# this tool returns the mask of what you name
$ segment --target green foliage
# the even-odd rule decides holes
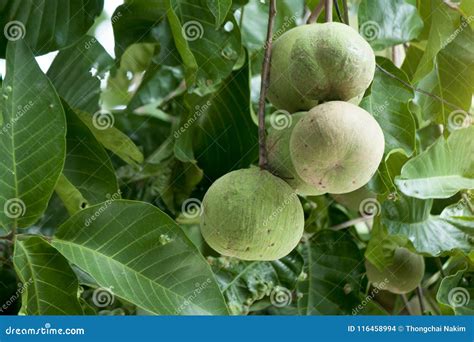
[[[474,275],[474,117],[472,103],[474,92],[474,7],[471,1],[349,0],[349,23],[354,31],[341,24],[322,25],[330,31],[323,37],[301,37],[299,49],[291,55],[274,51],[270,82],[279,74],[304,79],[294,88],[281,86],[278,92],[284,103],[266,102],[267,143],[294,164],[292,154],[285,152],[293,135],[282,130],[300,122],[288,109],[302,97],[296,92],[312,88],[322,80],[315,76],[315,65],[342,89],[360,80],[354,51],[364,50],[372,60],[376,49],[376,65],[355,98],[343,98],[361,109],[383,132],[385,147],[379,139],[381,162],[370,167],[376,173],[364,187],[350,193],[307,196],[303,190],[299,197],[283,181],[294,185],[302,170],[281,175],[269,166],[278,185],[270,190],[264,181],[239,183],[218,192],[214,206],[217,226],[228,231],[237,223],[249,230],[250,213],[276,217],[292,208],[299,214],[277,227],[286,235],[278,243],[297,245],[289,254],[277,260],[243,260],[219,254],[207,244],[200,226],[204,195],[216,180],[234,170],[255,168],[259,154],[257,111],[267,31],[269,0],[127,0],[115,9],[103,0],[0,0],[0,57],[6,59],[0,104],[0,314],[47,315],[143,314],[162,315],[289,315],[408,314],[399,297],[380,288],[377,279],[367,277],[366,262],[379,270],[389,269],[396,251],[405,248],[427,263],[421,283],[429,312],[453,315],[474,315]],[[331,159],[335,164],[326,171],[339,170],[339,163],[362,151],[350,143],[346,152],[336,143],[365,139],[366,152],[343,171],[367,169],[378,142],[366,135],[367,125],[353,124],[339,111],[326,121],[302,135],[302,148],[294,148],[293,155],[301,153],[305,144],[313,147],[304,160],[313,170]],[[286,31],[314,30],[315,26],[301,27],[319,1],[278,0],[273,35],[274,48]],[[351,44],[337,44],[334,26],[349,33]],[[312,49],[312,42],[327,39],[340,50]],[[242,236],[258,251],[261,247],[254,235]],[[247,196],[235,206],[227,206],[241,191]],[[336,176],[331,181],[338,190],[347,180]],[[110,47],[103,35],[104,27],[116,42]],[[335,90],[329,88],[326,99],[335,100]],[[291,76],[282,66],[291,64]],[[324,9],[317,22],[324,23]],[[334,8],[333,21],[340,21]],[[412,291],[405,295],[414,302]]]

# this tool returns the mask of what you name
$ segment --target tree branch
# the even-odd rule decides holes
[[[307,24],[310,24],[315,23],[322,12],[322,11],[324,7],[324,0],[320,0],[319,4],[317,5],[311,13],[307,21]]]
[[[333,226],[328,229],[335,230],[340,230],[351,227],[352,226],[356,224],[369,221],[373,219],[375,217],[369,216],[365,216],[357,218],[356,218]]]
[[[270,0],[269,11],[269,15],[264,55],[261,78],[261,84],[258,114],[259,151],[259,165],[261,169],[266,169],[268,161],[267,157],[266,142],[265,119],[265,103],[266,95],[269,83],[271,57],[273,37],[273,26],[276,13],[276,0]]]
[[[331,0],[325,0],[325,21],[328,23],[333,21],[333,1]]]
[[[343,8],[344,21],[347,25],[351,24],[349,22],[349,20],[348,5],[347,0],[342,0]]]
[[[425,309],[424,303],[423,301],[424,297],[423,295],[423,291],[421,287],[422,286],[418,286],[416,290],[417,292],[417,296],[419,301],[420,307],[421,315],[424,315]]]

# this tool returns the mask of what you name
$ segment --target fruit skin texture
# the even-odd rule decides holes
[[[300,112],[291,115],[291,123],[288,127],[280,129],[273,128],[269,129],[267,137],[268,165],[273,174],[281,178],[285,181],[299,194],[305,196],[314,196],[323,194],[323,192],[317,190],[315,187],[308,184],[301,179],[297,173],[293,165],[290,154],[289,146],[291,134],[295,125],[300,119],[306,115],[306,112]]]
[[[327,192],[335,194],[347,193],[355,190],[366,184],[375,173],[382,159],[384,150],[384,138],[382,130],[373,116],[361,108],[349,103],[340,101],[332,101],[317,106],[312,109],[301,119],[295,125],[290,140],[290,153],[294,167],[302,180],[312,185],[322,192]]]
[[[375,55],[369,44],[353,29],[347,25],[334,22],[332,23],[314,24],[299,26],[290,30],[277,39],[273,46],[268,97],[275,107],[292,112],[310,109],[321,102],[336,100],[348,101],[357,104],[361,96],[373,80],[375,69]]]
[[[203,200],[203,213],[201,217],[201,231],[205,240],[211,247],[222,255],[235,257],[245,260],[274,260],[284,257],[294,249],[302,237],[304,228],[304,216],[303,209],[297,196],[287,183],[267,171],[255,168],[233,171],[216,180],[208,190]]]
[[[423,257],[411,252],[405,248],[397,248],[395,251],[392,263],[381,271],[368,261],[365,262],[368,279],[375,287],[382,287],[381,285],[383,282],[383,289],[387,290],[393,293],[400,294],[408,293],[416,288],[420,283],[424,275],[425,265]]]

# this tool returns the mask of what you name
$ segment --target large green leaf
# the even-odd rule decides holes
[[[408,157],[402,152],[397,151],[393,151],[384,158],[378,168],[377,172],[372,178],[369,183],[369,188],[376,193],[383,194],[396,193],[398,190],[395,183],[395,178],[400,175],[401,169],[408,159]]]
[[[53,61],[47,73],[53,84],[61,97],[74,109],[79,109],[91,113],[95,113],[99,108],[99,103],[101,80],[105,79],[107,72],[113,64],[113,60],[98,41],[94,37],[86,36],[69,48],[60,51]]]
[[[216,28],[223,24],[232,5],[232,0],[207,0],[207,5],[212,14],[214,15]]]
[[[415,146],[415,132],[416,128],[414,119],[408,108],[408,103],[414,96],[414,91],[401,83],[397,80],[378,69],[377,68],[371,88],[370,95],[363,99],[361,106],[371,113],[378,122],[383,130],[385,141],[385,154],[397,149],[402,149],[408,156],[413,153]],[[382,57],[378,57],[377,62],[380,66],[392,74],[408,83],[408,77],[390,61]]]
[[[105,201],[113,196],[115,199],[120,198],[118,184],[112,164],[108,155],[102,146],[95,138],[89,129],[70,107],[64,104],[66,110],[67,128],[67,151],[66,160],[63,173],[67,179],[80,193],[86,202],[79,203],[73,212],[84,208],[84,205],[94,205]],[[61,196],[61,192],[58,192],[65,203],[72,202],[76,197],[67,197]],[[66,205],[70,211],[70,206]]]
[[[80,211],[61,226],[52,241],[53,245],[71,262],[90,274],[100,286],[111,289],[116,295],[154,314],[215,314],[219,315],[226,314],[227,310],[217,284],[208,264],[174,221],[154,206],[145,203],[119,200],[109,202]]]
[[[436,57],[440,50],[444,48],[445,44],[449,43],[449,40],[460,25],[460,17],[459,13],[451,9],[445,4],[443,0],[428,0],[423,3],[425,9],[423,12],[424,16],[423,17],[426,27],[430,26],[428,39],[424,53],[413,78],[413,82],[416,83],[430,73],[433,69]]]
[[[362,0],[359,6],[358,13],[359,30],[361,34],[371,45],[376,50],[382,50],[388,47],[408,42],[418,37],[423,27],[423,22],[419,15],[415,6],[404,0],[393,0],[389,1],[383,0]]]
[[[0,3],[0,26],[5,34],[0,35],[0,57],[4,58],[8,41],[15,41],[24,38],[33,51],[35,55],[40,55],[52,51],[60,49],[72,44],[83,36],[93,24],[96,17],[102,12],[103,4],[104,0],[2,0]]]
[[[417,86],[422,89],[431,93],[445,101],[445,103],[433,97],[417,92],[415,102],[421,108],[423,120],[434,120],[438,123],[443,124],[450,131],[459,127],[462,123],[463,115],[466,120],[470,109],[472,101],[472,95],[474,91],[474,60],[472,57],[474,53],[474,31],[468,26],[461,26],[450,37],[445,43],[446,45],[438,54],[436,60],[436,68],[421,79]]]
[[[364,260],[361,252],[348,233],[325,230],[317,234],[302,245],[302,253],[305,260],[305,270],[307,277],[306,281],[299,283],[298,289],[302,294],[298,301],[299,312],[303,315],[327,315],[350,314],[353,308],[359,304],[359,294],[364,267]]]
[[[440,216],[435,216],[430,214],[433,202],[432,200],[423,200],[410,197],[401,196],[396,200],[387,200],[382,205],[381,221],[391,235],[400,235],[409,239],[413,245],[417,252],[435,256],[460,250],[468,254],[474,247],[474,217],[454,216],[452,208],[448,207],[442,212]]]
[[[66,260],[60,253],[41,238],[33,236],[18,236],[15,242],[15,250],[13,261],[18,275],[22,283],[22,307],[20,312],[25,315],[82,315],[83,311],[79,302],[79,286],[78,281],[73,271]]]
[[[456,315],[474,315],[474,274],[465,270],[460,270],[453,275],[445,277],[441,282],[436,297],[439,302],[452,308]]]
[[[424,152],[407,162],[403,167],[401,171],[401,175],[395,179],[396,184],[402,192],[409,196],[425,199],[428,198],[446,198],[450,197],[462,189],[474,189],[474,160],[472,157],[474,149],[474,126],[456,130],[446,139],[442,136],[431,146]]]
[[[61,102],[52,86],[37,64],[32,53],[22,39],[9,45],[7,51],[7,74],[2,86],[2,126],[0,132],[0,226],[8,230],[14,227],[26,227],[35,223],[45,210],[61,171],[64,163],[66,126],[64,113]]]
[[[187,83],[189,87],[195,85],[206,91],[213,89],[218,84],[229,76],[241,52],[241,39],[239,30],[233,16],[229,15],[226,19],[229,23],[228,28],[221,27],[216,29],[214,16],[208,7],[206,0],[196,0],[192,3],[182,0],[169,0],[170,6],[167,15],[176,46],[184,63]]]
[[[293,300],[292,291],[295,287],[297,282],[302,274],[304,261],[301,255],[296,250],[287,256],[279,260],[268,262],[249,262],[227,257],[212,258],[208,258],[216,275],[218,281],[226,299],[232,314],[247,314],[254,303],[270,295],[270,303],[278,307],[289,306]]]

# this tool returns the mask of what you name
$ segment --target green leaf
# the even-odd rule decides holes
[[[371,113],[380,125],[383,131],[385,140],[385,153],[389,153],[394,150],[401,149],[409,156],[414,152],[415,144],[415,134],[416,128],[414,119],[408,108],[408,102],[414,98],[414,91],[401,83],[397,80],[378,69],[377,69],[372,83],[370,95],[363,99],[361,106]],[[377,62],[381,67],[405,82],[409,83],[407,76],[390,61],[382,57],[378,57]]]
[[[79,300],[79,283],[73,271],[64,257],[40,237],[19,235],[15,242],[15,251],[13,259],[14,265],[18,275],[22,283],[22,307],[20,312],[25,315],[82,315],[83,313]]]
[[[303,258],[296,250],[287,256],[279,260],[268,262],[251,262],[243,261],[233,258],[221,257],[217,258],[207,257],[216,275],[217,279],[226,299],[232,314],[247,314],[254,303],[269,296],[276,306],[287,306],[291,304],[292,300],[291,292],[295,287],[297,282],[303,271]],[[276,302],[276,296],[279,291],[284,297],[280,298],[280,302]]]
[[[86,202],[82,203],[71,212],[70,206],[66,205],[70,213],[83,209],[85,205],[93,205],[103,202],[113,196],[120,197],[120,193],[114,169],[108,155],[102,146],[95,138],[89,129],[70,107],[65,104],[67,124],[68,125],[67,134],[67,151],[66,160],[63,172],[64,176],[68,181],[72,185],[78,190]],[[76,194],[71,198],[61,196],[62,200],[67,203],[72,199],[76,198]]]
[[[474,148],[474,126],[456,130],[446,139],[442,136],[431,146],[425,151],[407,162],[403,167],[401,171],[401,175],[395,179],[396,184],[403,193],[409,196],[423,199],[430,198],[447,198],[452,196],[462,189],[474,189],[474,162],[472,155]]]
[[[183,0],[169,0],[170,6],[167,15],[176,46],[184,63],[187,85],[191,86],[196,85],[207,92],[213,89],[230,75],[232,69],[239,57],[241,50],[241,38],[237,23],[231,16],[228,20],[233,24],[232,29],[215,28],[214,24],[215,20],[214,16],[208,8],[205,0],[195,0],[192,4]]]
[[[465,268],[464,270],[460,270],[453,275],[448,276],[442,279],[436,297],[439,303],[449,306],[452,308],[456,315],[474,315],[474,291],[473,272],[466,272]]]
[[[113,60],[98,41],[93,36],[86,36],[70,47],[60,51],[53,61],[47,73],[52,82],[59,94],[73,109],[77,109],[91,113],[95,113],[99,108],[99,101],[101,89],[101,80],[105,79],[107,73],[113,64]]]
[[[247,62],[242,68],[233,72],[216,93],[202,98],[192,94],[187,98],[189,113],[182,121],[180,129],[185,133],[177,132],[179,141],[188,138],[192,141],[194,153],[198,162],[198,165],[203,171],[209,181],[215,180],[224,174],[236,169],[246,167],[257,159],[258,147],[257,138],[258,134],[257,127],[254,123],[251,116],[249,72],[249,66]],[[181,147],[178,142],[177,149]]]
[[[0,26],[5,34],[0,35],[0,57],[4,59],[8,41],[15,41],[24,38],[33,51],[35,55],[40,55],[69,46],[74,43],[84,35],[94,23],[95,18],[102,12],[103,4],[104,0],[10,0],[1,2],[0,21]]]
[[[112,152],[126,162],[133,165],[137,163],[142,163],[144,158],[141,152],[129,137],[114,127],[109,125],[107,128],[101,128],[101,126],[94,122],[94,117],[87,113],[78,111],[76,113],[83,123],[87,126],[94,136],[104,147]],[[112,113],[108,112],[103,112],[104,118],[110,120],[109,122],[114,122],[114,117]]]
[[[474,217],[452,216],[452,210],[448,206],[438,217],[430,214],[433,202],[432,200],[423,200],[410,197],[401,196],[397,200],[393,201],[388,200],[383,202],[381,221],[391,235],[398,235],[406,237],[410,240],[417,252],[435,256],[454,252],[458,250],[468,253],[474,248]]]
[[[430,4],[428,0],[424,5],[430,10],[426,11],[425,26],[430,25],[429,35],[425,51],[413,78],[413,83],[417,83],[431,72],[434,66],[435,58],[440,50],[442,49],[459,26],[460,22],[460,17],[459,13],[451,9],[441,0],[431,0]]]
[[[423,27],[423,22],[417,11],[415,6],[404,0],[393,0],[389,2],[382,0],[362,0],[359,6],[358,15],[359,29],[361,34],[371,45],[376,50],[382,50],[389,47],[408,42],[417,38]]]
[[[224,315],[228,312],[209,266],[192,243],[188,239],[177,224],[157,208],[149,204],[139,202],[116,200],[83,210],[72,217],[61,226],[51,242],[68,260],[88,273],[104,288],[111,288],[114,294],[152,313],[160,315],[187,314],[199,315],[206,314]]]
[[[415,99],[415,103],[419,105],[421,109],[423,119],[428,120],[434,120],[438,123],[445,125],[449,131],[456,129],[461,115],[466,118],[471,107],[474,84],[471,79],[474,79],[474,60],[472,56],[474,53],[474,31],[464,22],[445,42],[442,49],[438,54],[436,58],[436,68],[419,81],[418,88],[429,92],[445,101],[445,102],[427,95],[417,92]]]
[[[303,295],[298,301],[298,307],[301,315],[327,315],[350,314],[352,310],[359,302],[359,293],[361,285],[362,276],[364,272],[363,257],[357,246],[348,233],[325,230],[317,234],[302,245],[302,253],[305,260],[305,271],[308,276],[306,281],[299,283],[298,289]]]
[[[65,144],[66,126],[64,113],[61,102],[49,80],[42,72],[24,41],[20,41],[9,44],[7,51],[7,74],[2,86],[3,94],[1,108],[3,125],[0,130],[0,208],[5,209],[0,211],[0,226],[8,230],[17,227],[23,228],[31,225],[38,220],[46,208],[63,167],[65,156]]]
[[[404,153],[396,151],[391,152],[393,153],[388,154],[380,164],[376,174],[372,178],[369,183],[369,188],[373,191],[379,194],[383,194],[394,193],[399,192],[395,184],[395,178],[400,175],[401,169],[408,159],[408,158]]]
[[[136,43],[156,43],[158,38],[157,31],[162,24],[166,21],[166,12],[169,8],[168,1],[162,0],[134,0],[132,1],[125,1],[125,3],[117,8],[112,16],[112,24],[114,32],[115,44],[115,52],[117,59],[121,59],[122,55],[129,46]]]
[[[460,9],[463,13],[466,18],[467,18],[472,29],[474,29],[474,4],[472,1],[468,0],[462,0],[461,4],[460,5]]]
[[[232,0],[207,0],[207,5],[212,14],[214,15],[215,19],[215,23],[216,29],[220,27],[223,23],[226,18],[229,11],[232,5]]]

